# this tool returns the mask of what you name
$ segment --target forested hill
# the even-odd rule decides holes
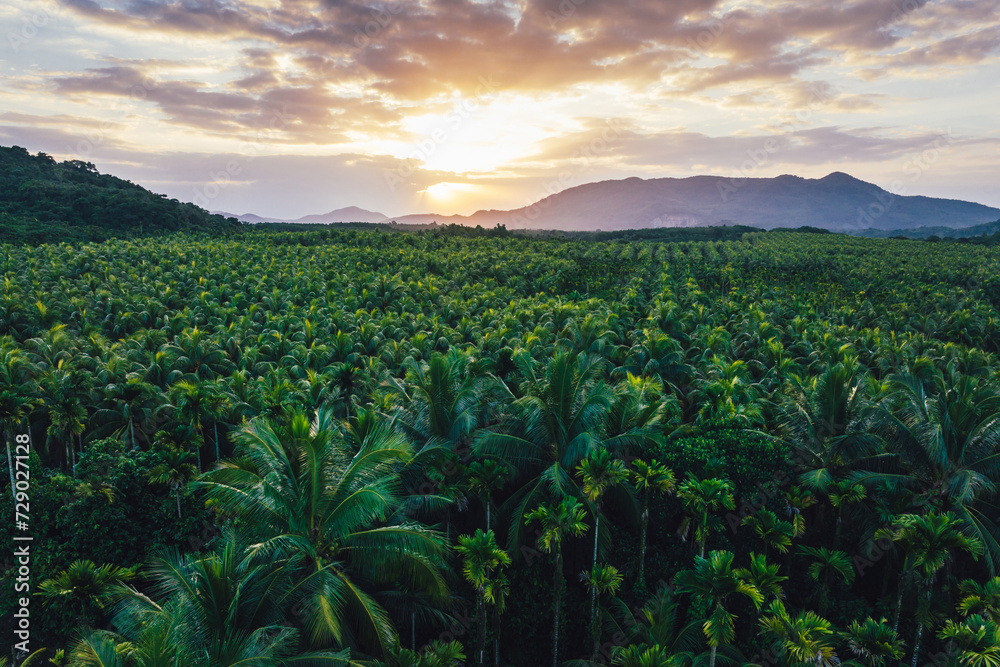
[[[203,231],[215,234],[232,232],[243,223],[212,214],[193,204],[180,202],[152,192],[129,181],[98,172],[93,164],[77,160],[58,162],[44,153],[32,155],[21,146],[0,147],[0,242],[17,243],[32,243],[103,240],[111,237],[154,234],[177,231]]]

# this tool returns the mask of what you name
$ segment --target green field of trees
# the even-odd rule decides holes
[[[0,297],[0,423],[7,445],[0,535],[14,545],[18,481],[30,472],[31,598],[31,665],[171,667],[334,665],[440,666],[451,665],[1000,665],[1000,552],[997,494],[1000,477],[1000,250],[992,246],[785,232],[726,234],[722,240],[672,241],[655,238],[530,238],[511,234],[257,229],[228,232],[194,227],[167,235],[99,242],[3,245]],[[14,654],[17,568],[10,548],[3,556],[0,647],[13,665],[24,656]]]

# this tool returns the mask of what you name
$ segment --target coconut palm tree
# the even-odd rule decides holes
[[[710,648],[709,667],[715,667],[717,651],[720,645],[731,643],[735,638],[734,614],[726,607],[730,596],[739,595],[747,597],[758,609],[765,597],[757,588],[739,576],[733,566],[734,554],[727,551],[712,551],[707,558],[699,555],[695,559],[695,565],[693,569],[682,571],[676,575],[675,582],[680,592],[689,594],[699,603],[707,607],[706,618],[703,624],[703,631]]]
[[[903,515],[896,518],[891,527],[878,530],[875,537],[887,537],[902,547],[907,555],[903,571],[912,568],[922,574],[925,596],[921,596],[921,604],[929,605],[938,573],[960,550],[970,554],[975,558],[983,553],[983,544],[976,538],[967,536],[963,531],[963,521],[952,513],[929,512],[925,515]],[[913,666],[917,664],[924,623],[919,621],[913,649]],[[900,587],[896,624],[897,628],[902,605],[902,584]]]
[[[649,501],[652,493],[665,494],[670,494],[674,490],[675,477],[673,471],[668,467],[659,463],[655,458],[648,463],[641,459],[637,459],[632,463],[631,474],[636,491],[643,495],[643,507],[641,517],[640,548],[640,565],[637,581],[640,586],[645,586],[645,561],[649,516]]]
[[[84,634],[71,653],[69,663],[71,667],[155,667],[170,665],[178,667],[217,667],[323,665],[338,667],[357,664],[351,660],[349,650],[302,651],[299,634],[285,616],[290,611],[289,592],[295,588],[284,563],[273,560],[252,547],[249,541],[228,530],[214,552],[202,555],[181,555],[170,550],[151,560],[144,575],[152,582],[152,596],[121,584],[110,593],[118,599],[112,623],[117,632],[94,631]]]
[[[562,546],[564,540],[569,537],[577,537],[586,532],[585,509],[575,498],[565,498],[556,504],[542,504],[524,517],[525,524],[538,524],[540,534],[538,545],[543,552],[554,554],[555,560],[553,603],[553,667],[558,666],[558,646],[562,590],[564,585]]]
[[[12,432],[19,427],[38,402],[32,395],[26,385],[19,383],[15,385],[7,384],[5,380],[0,379],[0,428],[3,432],[5,439],[8,468],[10,480],[11,492],[15,493],[14,459],[11,450]]]
[[[485,390],[484,378],[475,374],[468,355],[452,348],[447,355],[436,352],[432,354],[427,362],[419,362],[410,357],[401,364],[406,371],[405,385],[391,377],[386,380],[386,385],[403,399],[404,410],[400,424],[416,439],[425,441],[435,437],[456,447],[465,440],[478,425],[481,393]]]
[[[169,448],[165,454],[164,460],[152,468],[148,474],[150,483],[169,486],[175,495],[178,518],[182,518],[180,497],[181,491],[189,481],[197,477],[199,473],[198,469],[191,461],[192,455],[188,452],[173,448]]]
[[[779,407],[778,431],[803,459],[806,470],[800,475],[800,483],[812,489],[824,491],[828,485],[851,471],[862,469],[879,469],[887,455],[882,453],[880,437],[874,432],[879,420],[867,393],[864,371],[848,347],[838,351],[838,361],[825,367],[820,374],[803,379],[792,376],[786,384]]]
[[[641,607],[631,607],[618,597],[608,601],[606,613],[603,617],[603,624],[614,637],[625,637],[625,642],[636,648],[635,655],[642,655],[648,648],[655,647],[674,657],[679,665],[685,660],[692,660],[702,647],[704,639],[701,622],[697,620],[688,620],[685,616],[686,609],[681,605],[673,586],[660,586]],[[613,658],[620,650],[612,649],[610,657],[603,650],[600,656]]]
[[[571,475],[581,461],[601,445],[602,425],[610,409],[614,393],[600,378],[605,365],[603,360],[573,353],[557,353],[539,377],[530,355],[522,351],[513,358],[526,379],[523,388],[527,393],[510,405],[511,415],[503,429],[486,429],[478,433],[474,445],[475,452],[483,456],[496,456],[513,463],[528,479],[505,504],[503,509],[511,516],[508,550],[522,544],[525,519],[530,509],[544,501],[548,489],[559,495],[580,495]]]
[[[196,380],[181,380],[170,387],[169,394],[170,402],[176,412],[177,420],[191,429],[198,438],[195,448],[199,470],[204,469],[201,452],[202,447],[208,444],[204,428],[205,422],[212,418],[215,401],[211,386],[204,381]]]
[[[700,557],[704,557],[706,543],[712,527],[712,513],[724,509],[735,510],[735,502],[732,494],[734,486],[727,480],[714,478],[699,480],[689,472],[688,479],[678,487],[678,494],[688,515],[681,530],[685,532],[693,526],[695,542],[698,546]]]
[[[136,423],[144,440],[149,438],[143,426],[150,423],[164,399],[155,386],[136,376],[129,376],[126,381],[106,386],[103,391],[104,398],[103,405],[110,406],[96,410],[91,419],[92,423],[100,427],[94,431],[94,437],[103,437],[108,434],[127,431],[131,447],[137,450]]]
[[[493,532],[478,529],[473,536],[464,535],[459,537],[455,551],[463,558],[463,573],[467,582],[475,588],[477,596],[478,618],[478,629],[477,646],[478,664],[485,665],[484,652],[486,632],[486,604],[489,596],[487,593],[502,569],[510,564],[510,556],[497,546]]]
[[[331,412],[322,409],[313,420],[297,411],[286,424],[257,418],[235,434],[238,458],[224,461],[197,482],[220,506],[253,526],[259,541],[256,550],[275,559],[283,559],[298,578],[302,604],[316,619],[307,626],[312,642],[356,643],[371,653],[385,654],[392,645],[395,634],[390,618],[366,589],[401,582],[442,602],[448,593],[439,568],[447,550],[440,536],[424,526],[400,519],[396,514],[402,500],[399,470],[414,452],[404,437],[385,422],[371,426],[358,450],[346,444]]]
[[[67,601],[78,613],[78,625],[85,626],[87,618],[106,605],[112,588],[115,584],[132,580],[136,575],[135,568],[124,568],[108,564],[98,566],[91,560],[78,560],[71,563],[69,567],[52,577],[41,582],[38,587],[38,593],[47,607],[57,601]],[[99,621],[99,617],[91,621]]]
[[[459,667],[464,664],[465,654],[462,646],[458,641],[447,642],[436,640],[425,646],[419,654],[416,650],[404,649],[399,649],[393,652],[392,659],[389,664],[393,667]],[[376,662],[372,667],[384,667],[386,663]]]
[[[936,368],[928,381],[922,381],[918,376],[906,375],[894,378],[895,393],[891,397],[892,414],[886,414],[886,432],[905,468],[900,474],[867,474],[856,480],[868,484],[879,483],[910,490],[915,494],[914,503],[942,512],[952,512],[961,520],[964,533],[984,545],[987,565],[993,575],[1000,561],[1000,533],[994,519],[998,512],[993,497],[1000,481],[1000,458],[996,455],[1000,440],[1000,395],[994,385],[980,378],[966,375],[957,376],[951,369],[946,375]],[[928,385],[937,390],[929,393]]]

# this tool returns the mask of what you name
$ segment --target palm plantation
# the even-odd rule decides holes
[[[996,582],[1000,425],[998,253],[987,238],[937,243],[742,229],[650,230],[647,238],[527,237],[499,229],[368,230],[333,226],[301,231],[255,228],[218,236],[175,234],[98,243],[6,245],[0,295],[0,423],[8,449],[5,497],[15,500],[30,467],[33,587],[45,612],[32,616],[33,664],[91,665],[354,664],[384,665],[535,664],[548,659],[588,665],[802,664],[919,665],[946,656],[954,664],[997,665],[1000,598]],[[780,645],[780,661],[763,652]]]

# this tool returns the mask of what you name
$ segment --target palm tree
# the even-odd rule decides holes
[[[99,566],[89,560],[78,560],[71,563],[69,567],[39,584],[38,592],[47,606],[57,601],[67,600],[78,611],[80,624],[85,624],[85,620],[98,608],[103,608],[108,601],[111,590],[115,584],[133,579],[136,574],[135,570],[107,564]]]
[[[868,618],[863,621],[853,621],[842,635],[847,641],[847,648],[868,667],[884,667],[891,661],[896,661],[903,657],[904,652],[903,641],[889,625],[884,617],[878,621]]]
[[[765,602],[772,597],[777,600],[783,600],[785,596],[781,584],[789,578],[780,575],[780,566],[776,564],[768,564],[764,554],[750,553],[750,566],[746,568],[737,568],[734,572],[737,576],[753,586],[763,595],[763,601]]]
[[[165,452],[163,461],[152,468],[148,474],[150,483],[169,486],[175,495],[178,518],[182,518],[180,497],[181,491],[188,482],[198,476],[199,472],[196,466],[191,463],[191,453],[173,448],[171,448]]]
[[[974,667],[1000,667],[1000,629],[993,620],[977,615],[972,615],[960,622],[949,620],[943,628],[938,633],[939,638],[950,640],[956,644],[960,652],[958,656],[959,664]]]
[[[994,577],[983,584],[970,580],[962,581],[959,585],[959,593],[961,597],[957,610],[964,616],[972,614],[978,614],[992,620],[1000,619],[1000,577]]]
[[[500,667],[499,653],[501,625],[500,622],[501,616],[506,608],[506,601],[510,593],[510,583],[506,575],[501,572],[495,579],[490,582],[490,586],[487,590],[488,599],[494,607],[493,628],[494,650],[494,667]]]
[[[456,552],[463,557],[463,573],[466,580],[476,589],[478,612],[478,628],[477,651],[479,665],[485,664],[484,653],[486,630],[486,616],[485,605],[489,596],[487,592],[502,569],[510,564],[510,558],[507,553],[498,547],[495,541],[493,531],[484,532],[478,528],[473,536],[464,535],[459,537]]]
[[[623,579],[617,569],[611,565],[595,563],[591,571],[581,573],[581,578],[592,592],[592,600],[596,598],[598,603],[597,607],[598,611],[600,607],[600,596],[607,594],[615,595],[620,587]],[[601,624],[601,613],[597,611],[596,616],[592,615],[591,622],[591,628],[594,644],[594,654],[596,655],[600,648]]]
[[[148,596],[131,587],[118,584],[112,592],[118,600],[112,623],[119,634],[102,631],[89,631],[74,647],[70,657],[70,667],[155,667],[171,665],[187,667],[213,667],[323,665],[342,667],[354,664],[348,650],[301,652],[299,633],[284,617],[290,609],[289,596],[294,587],[285,563],[275,561],[252,546],[249,541],[228,530],[214,553],[182,556],[170,550],[150,561],[145,573],[152,583],[153,596]]]
[[[851,471],[859,469],[877,469],[882,458],[888,457],[879,447],[881,440],[874,431],[878,420],[866,392],[865,375],[855,356],[845,347],[838,351],[838,361],[824,368],[820,374],[801,380],[793,375],[786,385],[780,407],[779,432],[805,462],[806,470],[801,476],[801,483],[813,489],[824,491],[830,483]]]
[[[650,648],[655,649],[651,655],[673,656],[681,666],[683,660],[692,660],[702,645],[703,636],[702,623],[696,620],[687,620],[685,613],[677,598],[672,587],[661,586],[641,608],[631,608],[620,599],[614,598],[609,603],[609,613],[606,620],[614,636],[623,638],[634,648],[630,652],[635,657],[646,655]],[[613,650],[611,655],[613,664],[616,656],[623,651]]]
[[[601,511],[601,500],[606,492],[612,488],[622,483],[627,479],[628,474],[623,462],[604,449],[598,449],[580,463],[577,470],[581,480],[581,489],[586,497],[593,505],[593,515],[595,519],[593,558],[592,563],[592,570],[596,571],[598,551]],[[594,620],[596,589],[592,587],[591,606],[591,624]]]
[[[678,493],[689,516],[685,521],[683,531],[688,530],[693,522],[695,543],[699,546],[699,557],[704,557],[705,548],[711,527],[710,520],[712,512],[724,509],[734,510],[733,485],[727,480],[714,478],[699,480],[689,472],[688,479],[679,486]]]
[[[393,378],[386,380],[387,386],[403,398],[405,407],[404,418],[401,423],[414,437],[423,440],[435,438],[448,442],[455,448],[478,426],[481,394],[484,389],[482,379],[473,374],[469,356],[453,349],[446,355],[435,352],[426,363],[407,358],[402,364],[406,371],[406,385],[401,384]]]
[[[709,667],[715,667],[717,650],[720,645],[731,643],[735,637],[734,615],[726,608],[727,600],[733,595],[742,595],[748,597],[758,609],[765,597],[757,588],[739,576],[733,566],[734,554],[727,551],[712,551],[707,559],[700,555],[695,558],[695,565],[693,569],[680,572],[675,576],[675,582],[680,592],[692,595],[697,602],[710,608],[702,628],[710,648]]]
[[[858,480],[866,483],[883,482],[896,487],[913,489],[920,494],[916,501],[938,511],[953,512],[962,522],[962,530],[967,536],[976,538],[985,548],[986,563],[993,575],[1000,560],[1000,534],[993,518],[999,513],[991,498],[1000,484],[1000,461],[996,454],[1000,436],[1000,398],[994,385],[973,376],[956,376],[950,372],[946,375],[935,369],[928,382],[912,375],[895,378],[893,385],[896,390],[892,397],[895,411],[886,417],[886,431],[908,469],[901,475],[870,475]],[[936,394],[928,394],[928,384],[936,389]]]
[[[156,387],[136,376],[130,376],[125,382],[109,385],[104,389],[105,405],[112,406],[96,410],[91,420],[101,425],[103,432],[97,430],[96,437],[102,437],[106,433],[127,429],[132,449],[138,448],[136,437],[136,425],[138,421],[140,433],[144,438],[148,437],[142,426],[151,421],[159,406],[161,399]]]
[[[830,483],[827,489],[828,497],[831,504],[837,511],[837,521],[834,538],[834,545],[839,546],[842,529],[844,510],[849,506],[860,503],[867,497],[867,492],[861,484],[839,479]]]
[[[781,601],[775,599],[767,610],[767,614],[759,621],[764,632],[772,636],[781,643],[787,663],[790,667],[805,667],[809,666],[832,667],[840,664],[833,641],[835,634],[830,622],[810,611],[801,612],[793,616],[789,615]]]
[[[804,510],[816,504],[817,502],[811,491],[799,486],[791,486],[784,494],[788,513],[790,517],[793,528],[793,538],[801,537],[805,532],[805,518],[803,514]]]
[[[402,500],[399,470],[413,454],[407,440],[387,423],[372,424],[357,450],[345,444],[331,412],[322,409],[313,420],[297,411],[285,425],[258,417],[235,434],[238,458],[225,461],[198,482],[219,505],[253,526],[260,543],[255,549],[276,559],[287,559],[287,567],[297,574],[303,603],[315,620],[307,626],[312,642],[347,642],[351,636],[370,652],[387,653],[395,634],[390,618],[365,587],[404,582],[411,590],[425,591],[434,600],[444,600],[448,593],[439,568],[447,550],[438,534],[421,525],[401,520],[395,514]]]
[[[215,401],[211,386],[207,383],[202,381],[180,380],[169,388],[170,401],[176,411],[178,420],[190,428],[198,437],[200,441],[195,448],[197,455],[197,463],[199,470],[203,469],[201,448],[208,443],[204,430],[204,422],[212,417]]]
[[[903,515],[896,518],[891,527],[876,532],[876,537],[887,537],[902,547],[907,555],[903,571],[912,568],[923,574],[923,586],[926,592],[925,605],[929,605],[938,573],[958,551],[964,551],[976,557],[983,553],[983,545],[977,538],[966,536],[963,532],[963,521],[951,513],[930,512],[925,515]],[[917,664],[924,623],[919,621],[913,651],[913,666]],[[896,624],[897,628],[902,605],[902,584],[900,587]]]
[[[587,527],[584,521],[585,511],[582,505],[575,498],[565,498],[557,504],[544,504],[527,514],[524,519],[527,525],[538,523],[541,534],[537,544],[544,553],[554,553],[555,557],[553,612],[553,667],[558,666],[558,645],[560,618],[560,605],[564,583],[562,549],[563,540],[568,537],[578,537],[586,531]]]
[[[83,434],[87,413],[80,398],[86,394],[87,383],[83,374],[75,369],[70,370],[65,367],[61,358],[54,369],[48,372],[42,377],[41,386],[45,406],[48,412],[50,424],[47,430],[48,437],[60,440],[65,444],[65,464],[75,470],[75,448],[73,444],[73,437]]]
[[[835,575],[847,584],[851,584],[855,577],[855,571],[851,559],[845,552],[832,550],[822,547],[816,548],[804,546],[800,548],[800,554],[812,556],[816,560],[808,567],[808,574],[814,581],[821,582],[819,597],[820,614],[825,614],[828,607],[831,588],[831,578]]]
[[[37,402],[21,385],[13,386],[0,384],[0,414],[0,428],[3,432],[5,437],[7,458],[10,480],[11,492],[15,493],[14,459],[11,452],[11,433],[23,422]]]
[[[496,456],[511,462],[529,478],[505,503],[504,508],[511,517],[508,551],[523,542],[524,519],[530,509],[543,501],[547,490],[552,490],[558,495],[580,495],[571,474],[581,461],[602,444],[602,430],[613,400],[613,393],[600,379],[605,361],[573,353],[559,353],[550,361],[541,377],[536,374],[534,363],[525,350],[513,356],[526,380],[523,387],[527,394],[510,404],[511,416],[502,430],[485,429],[476,436],[473,447],[479,455]],[[610,451],[645,440],[642,435],[630,434],[603,442]]]
[[[762,508],[756,514],[748,516],[740,523],[744,525],[749,525],[764,544],[764,556],[766,557],[771,546],[781,553],[786,553],[791,545],[795,530],[791,522],[779,520],[776,514]]]
[[[483,503],[486,509],[486,529],[491,531],[491,511],[493,494],[503,488],[509,479],[510,471],[509,467],[502,462],[494,459],[487,459],[482,461],[475,461],[469,465],[468,470],[471,489],[483,496]]]
[[[648,463],[641,459],[637,459],[633,462],[631,473],[636,491],[643,494],[643,508],[641,516],[640,551],[640,567],[637,581],[640,586],[645,586],[645,561],[649,516],[649,502],[651,493],[667,494],[673,491],[675,479],[673,471],[668,467],[653,459]]]
[[[464,664],[465,656],[462,645],[458,641],[446,642],[438,640],[430,643],[419,654],[415,650],[399,649],[393,652],[391,664],[395,667],[459,667]],[[386,663],[376,662],[374,666],[381,667]]]

